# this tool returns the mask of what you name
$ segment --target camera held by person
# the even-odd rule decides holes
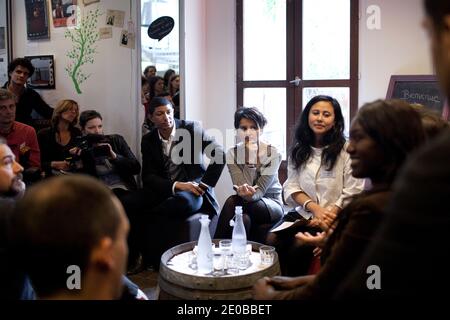
[[[74,159],[70,162],[75,164],[75,171],[85,173],[94,176],[102,181],[113,190],[127,191],[136,189],[137,185],[134,176],[140,173],[140,165],[123,137],[117,134],[105,135],[103,131],[103,119],[99,112],[92,110],[86,110],[81,113],[79,122],[81,129],[83,135],[76,140],[75,147],[69,151]]]
[[[111,154],[111,150],[109,145],[109,139],[107,135],[99,134],[88,134],[83,136],[77,137],[76,136],[75,141],[76,148],[78,148],[81,153],[87,152],[92,154],[95,157],[109,157]]]

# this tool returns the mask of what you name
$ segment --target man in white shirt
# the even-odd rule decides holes
[[[138,215],[138,223],[143,229],[141,242],[149,246],[144,252],[144,260],[149,264],[158,265],[161,254],[173,245],[189,240],[183,231],[186,218],[195,213],[200,211],[211,216],[219,213],[219,206],[215,198],[213,189],[219,178],[225,164],[225,157],[223,149],[212,137],[207,136],[199,124],[194,122],[174,119],[174,110],[171,103],[167,99],[160,97],[154,97],[151,102],[149,108],[149,117],[154,125],[154,129],[143,137],[141,147],[143,158],[142,178],[144,189],[139,196]],[[203,158],[204,154],[211,159],[210,163],[206,169]],[[136,221],[136,217],[130,217],[133,232],[133,221]]]

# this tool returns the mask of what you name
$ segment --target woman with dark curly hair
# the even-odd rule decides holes
[[[364,189],[364,180],[352,177],[349,156],[346,151],[347,146],[344,134],[344,121],[339,102],[330,96],[320,95],[312,98],[304,108],[295,131],[294,140],[288,161],[288,177],[283,186],[283,192],[286,203],[293,208],[292,212],[301,220],[305,220],[303,226],[286,229],[280,232],[269,234],[267,242],[276,246],[280,256],[280,261],[283,274],[290,275],[297,275],[306,274],[313,257],[313,248],[305,245],[294,237],[297,232],[302,231],[314,232],[323,231],[318,226],[323,226],[326,217],[334,218],[345,205],[347,198],[359,193]]]
[[[265,239],[268,229],[282,217],[283,213],[281,194],[282,187],[278,179],[278,169],[281,162],[281,155],[275,147],[263,141],[260,136],[267,122],[265,117],[257,108],[247,108],[243,107],[236,110],[234,118],[234,125],[241,142],[228,150],[226,158],[229,171],[236,194],[229,197],[226,201],[221,211],[215,235],[215,239],[224,238],[230,238],[232,234],[232,229],[229,223],[234,215],[236,206],[243,206],[243,217],[248,239],[262,243]]]

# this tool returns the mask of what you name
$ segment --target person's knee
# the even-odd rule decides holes
[[[233,195],[229,197],[228,197],[224,204],[224,207],[231,208],[241,205],[241,198],[237,195]]]
[[[270,232],[268,232],[266,238],[265,243],[269,245],[275,246],[279,244],[279,239],[276,233]]]
[[[183,192],[185,191],[181,192],[178,192],[175,196],[176,199],[181,210],[187,213],[194,213],[198,211],[201,207],[203,203],[203,198],[201,197],[196,196],[189,192]]]

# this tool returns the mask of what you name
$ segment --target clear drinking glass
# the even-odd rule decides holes
[[[260,247],[260,252],[261,264],[264,265],[272,265],[274,260],[275,252],[275,248],[272,246],[270,246],[264,245]]]
[[[230,240],[220,240],[219,243],[219,247],[222,257],[222,270],[223,274],[225,274],[231,266],[231,262],[232,258],[231,259],[232,253],[232,241]]]

